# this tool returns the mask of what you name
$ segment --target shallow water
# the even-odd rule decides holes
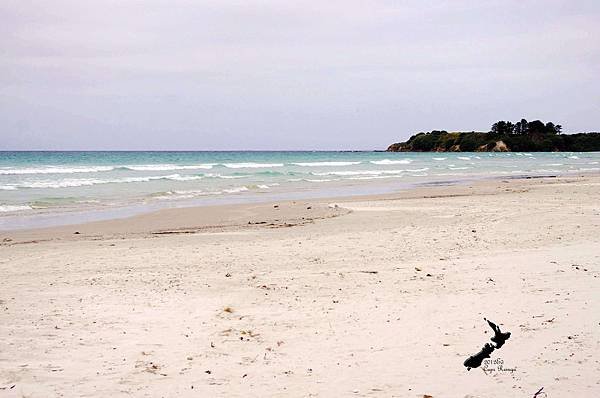
[[[505,176],[562,174],[596,172],[600,170],[600,153],[397,153],[375,152],[0,152],[0,229],[75,222],[123,216],[164,207],[168,207],[293,198],[389,192],[404,187],[422,184],[453,183],[465,180]]]

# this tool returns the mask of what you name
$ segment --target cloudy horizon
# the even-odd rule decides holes
[[[245,2],[136,0],[87,2],[75,1],[8,1],[0,3],[0,82],[0,119],[2,126],[0,150],[356,150],[383,149],[420,131],[443,129],[454,131],[487,131],[495,120],[541,119],[563,125],[565,132],[600,131],[600,86],[597,73],[600,62],[600,3],[589,1],[419,1],[337,2],[305,2],[294,4],[272,1]]]

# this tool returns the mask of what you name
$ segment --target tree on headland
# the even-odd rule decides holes
[[[491,126],[490,133],[496,135],[506,136],[513,135],[535,135],[539,136],[544,135],[549,135],[560,134],[562,126],[556,125],[552,122],[549,122],[545,124],[539,120],[535,120],[529,123],[526,119],[520,119],[522,120],[513,124],[511,121],[498,121]]]
[[[516,123],[514,129],[514,134],[519,135],[524,135],[527,133],[527,129],[528,123],[526,119],[521,119],[521,121]]]
[[[491,128],[490,133],[497,135],[508,135],[513,134],[514,130],[515,127],[513,123],[509,121],[499,121],[495,123],[494,123]]]
[[[551,122],[547,122],[545,128],[546,126],[546,131],[550,133],[551,134],[557,134],[557,135],[561,133],[562,127],[561,125],[553,125],[555,124]]]

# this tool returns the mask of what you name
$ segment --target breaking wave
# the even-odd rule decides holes
[[[75,187],[90,186],[102,184],[110,184],[129,183],[146,182],[156,180],[160,180],[187,181],[196,180],[204,178],[203,176],[182,176],[178,174],[172,174],[174,175],[160,176],[138,177],[131,177],[116,179],[73,179],[51,180],[28,181],[2,186],[2,189],[12,190],[22,188],[62,188]]]
[[[267,168],[278,167],[282,167],[285,165],[282,163],[260,163],[249,162],[245,163],[224,163],[222,164],[224,167],[237,169],[238,168]]]
[[[413,161],[411,159],[393,160],[387,159],[383,159],[385,160],[370,161],[370,163],[378,165],[386,165],[405,164],[409,164]]]
[[[422,168],[420,169],[408,169],[386,170],[369,170],[347,171],[336,171],[316,173],[310,173],[316,176],[326,176],[330,175],[341,176],[356,176],[367,175],[371,176],[388,175],[392,175],[399,174],[407,172],[420,172],[425,171],[430,169],[428,168]]]
[[[290,163],[290,164],[298,166],[307,167],[331,167],[348,166],[355,165],[363,163],[359,161],[333,161],[331,162],[308,162]]]
[[[0,205],[0,212],[11,212],[27,210],[31,210],[32,208],[31,206],[25,205]]]
[[[71,167],[51,166],[46,167],[14,169],[16,168],[4,168],[0,169],[0,175],[19,175],[42,174],[61,174],[84,173],[102,172],[115,170],[115,168],[111,166],[93,166]]]
[[[211,169],[218,164],[214,163],[207,163],[209,164],[187,165],[161,164],[149,165],[131,165],[121,166],[118,168],[123,169],[137,171],[163,171],[186,170]]]

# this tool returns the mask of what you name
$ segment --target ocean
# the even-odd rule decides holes
[[[550,175],[566,175],[600,171],[600,153],[407,153],[361,152],[126,152],[0,152],[0,230],[67,224],[127,216],[160,208],[351,195],[385,193],[423,184],[450,184],[484,178]]]

